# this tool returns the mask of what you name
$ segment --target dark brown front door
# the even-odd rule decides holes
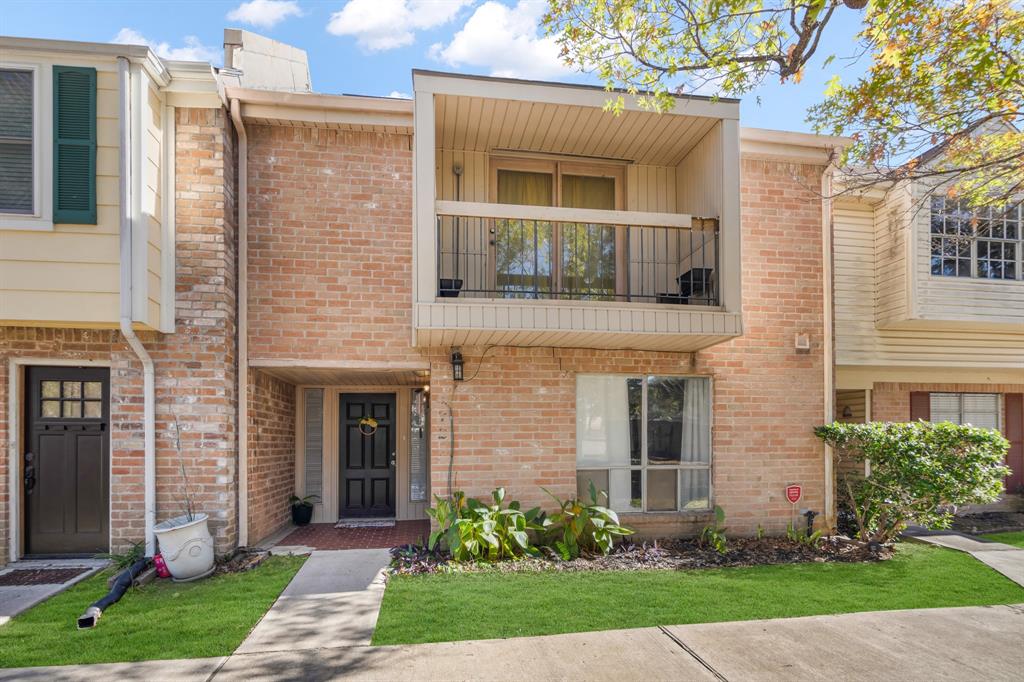
[[[395,516],[395,420],[396,394],[342,394],[340,404],[340,488],[341,492],[340,513],[341,517]],[[363,419],[371,418],[375,423]]]
[[[26,521],[26,555],[91,554],[109,550],[109,370],[97,368],[50,367],[28,367],[26,373],[26,431],[23,473]]]

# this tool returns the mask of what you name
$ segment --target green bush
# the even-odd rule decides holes
[[[577,498],[572,498],[562,501],[545,488],[544,491],[553,498],[559,507],[558,511],[542,519],[545,535],[546,544],[553,547],[565,561],[578,557],[582,551],[607,553],[611,551],[616,537],[631,535],[633,531],[620,525],[617,514],[609,508],[597,504],[599,494],[592,481],[589,486],[590,504]],[[600,495],[607,497],[607,493],[601,490]]]
[[[472,498],[467,498],[463,492],[456,492],[449,500],[435,495],[436,505],[426,512],[438,522],[438,529],[430,534],[428,545],[433,550],[440,541],[456,561],[481,560],[494,561],[538,554],[538,550],[531,540],[530,533],[543,531],[539,521],[542,516],[539,507],[522,512],[518,501],[511,501],[505,509],[501,506],[505,496],[504,488],[498,488],[491,492],[493,504],[489,505]]]
[[[870,476],[840,475],[837,486],[840,503],[852,511],[861,541],[886,543],[892,541],[911,522],[934,528],[947,528],[958,505],[988,503],[996,500],[1002,491],[1004,477],[1010,472],[1003,464],[1010,444],[998,431],[943,422],[935,424],[920,421],[911,423],[829,424],[815,429],[816,435],[835,449],[835,456],[841,461],[849,457],[861,464],[866,460],[870,461]]]

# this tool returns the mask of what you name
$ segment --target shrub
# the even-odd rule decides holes
[[[862,541],[884,543],[892,541],[911,521],[932,528],[949,527],[956,506],[993,502],[1002,491],[1002,479],[1010,472],[1003,464],[1010,443],[996,430],[957,425],[947,422],[933,424],[921,421],[910,423],[829,424],[815,429],[816,435],[835,449],[835,456],[840,459],[848,457],[859,463],[870,460],[870,476],[841,476],[837,486],[839,501],[851,511],[856,523],[858,536]]]
[[[715,550],[718,554],[725,555],[728,551],[726,533],[727,528],[722,525],[725,519],[725,515],[724,511],[721,507],[716,505],[714,509],[714,514],[715,518],[714,523],[703,528],[697,540],[698,546],[703,547],[709,547]],[[758,530],[758,538],[763,537],[763,530],[759,523]]]
[[[564,560],[575,559],[583,551],[607,554],[611,551],[616,537],[631,535],[633,531],[620,525],[617,514],[609,508],[598,505],[598,493],[592,481],[589,486],[590,504],[577,498],[561,500],[546,489],[541,488],[555,500],[560,510],[542,519],[545,535],[546,544],[553,547]],[[600,495],[607,497],[607,493],[601,490]]]
[[[536,546],[531,542],[530,531],[539,532],[543,529],[539,522],[542,517],[539,507],[522,512],[518,501],[511,501],[505,509],[501,506],[505,496],[504,488],[498,488],[491,492],[493,504],[488,505],[478,500],[466,497],[463,492],[457,492],[449,499],[435,496],[436,506],[426,511],[438,524],[438,529],[430,534],[428,548],[434,550],[441,541],[456,561],[483,560],[494,561],[521,557],[528,554],[533,555],[538,553]]]

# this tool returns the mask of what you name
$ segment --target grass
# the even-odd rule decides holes
[[[257,568],[246,572],[220,575],[193,583],[176,584],[168,580],[157,580],[144,587],[131,590],[104,613],[95,629],[78,631],[76,625],[77,618],[94,601],[106,593],[109,572],[98,574],[18,616],[0,628],[0,667],[14,667],[222,656],[231,653],[242,641],[288,583],[304,561],[305,557],[271,557]]]
[[[678,571],[660,570],[629,572],[533,573],[500,574],[492,573],[397,576],[389,581],[372,643],[378,645],[538,635],[663,625],[787,617],[881,610],[999,604],[1024,602],[1024,589],[967,555],[952,550],[904,542],[893,560],[877,563],[851,564],[823,563]]]
[[[980,536],[986,539],[1019,547],[1024,548],[1024,531],[1014,531],[1008,532],[987,534]]]

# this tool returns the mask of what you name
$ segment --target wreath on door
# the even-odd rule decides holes
[[[373,417],[365,416],[358,421],[358,428],[361,434],[365,436],[370,436],[374,434],[378,426],[378,422]]]

